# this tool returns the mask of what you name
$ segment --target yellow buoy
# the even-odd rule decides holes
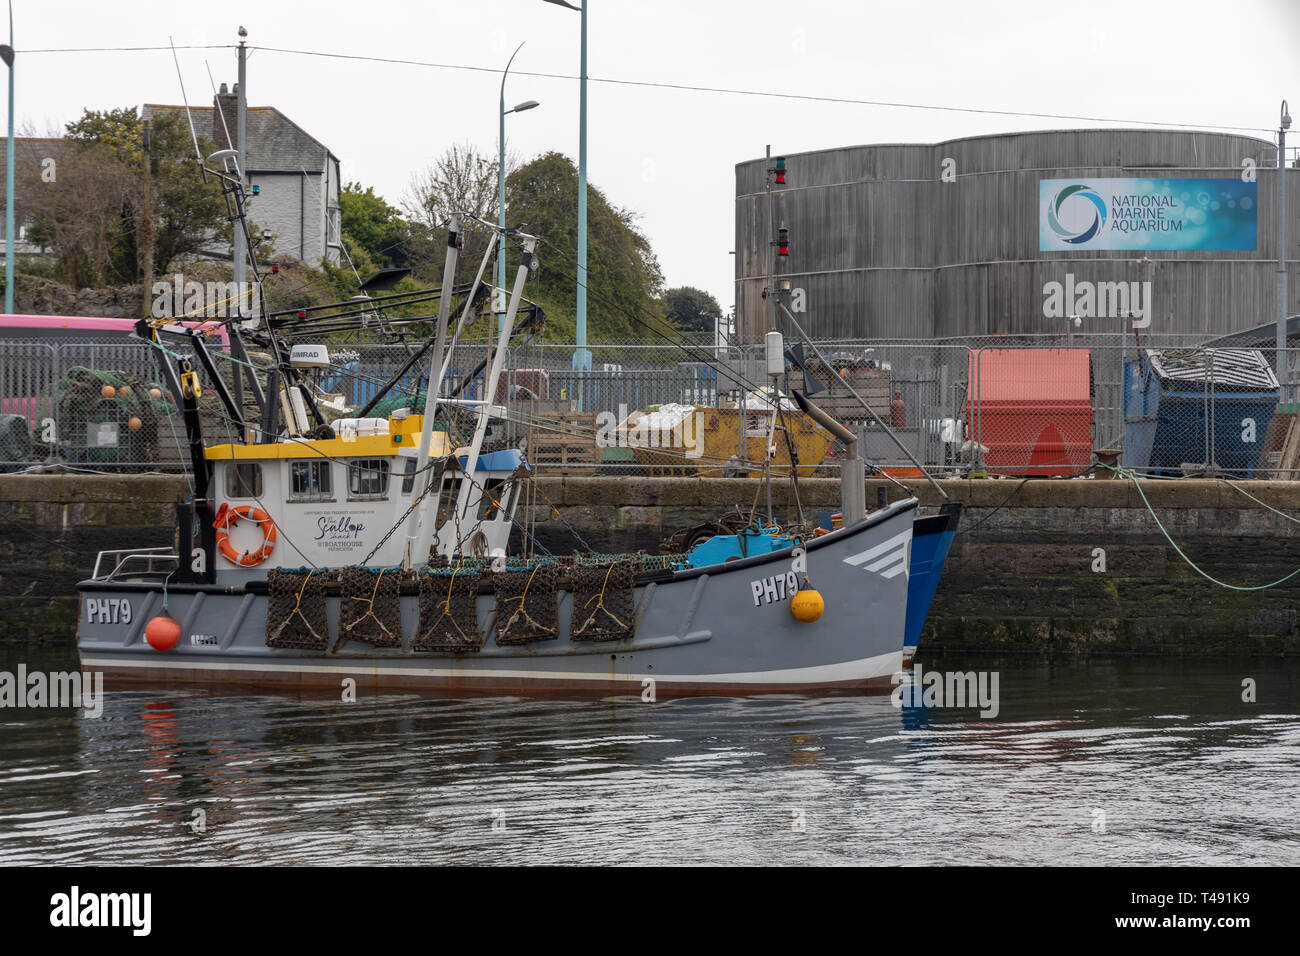
[[[805,587],[801,588],[793,597],[790,605],[794,617],[801,622],[806,623],[814,622],[820,618],[824,610],[824,600],[818,591],[808,586],[805,580]]]

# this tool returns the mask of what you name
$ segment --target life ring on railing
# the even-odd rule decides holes
[[[272,554],[277,538],[275,522],[260,508],[245,505],[232,508],[223,503],[219,509],[215,518],[216,542],[220,552],[228,561],[241,567],[253,567],[265,561]],[[229,527],[241,518],[257,522],[261,528],[263,536],[262,546],[255,551],[238,554],[229,541]]]

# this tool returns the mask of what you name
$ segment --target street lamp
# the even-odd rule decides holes
[[[6,170],[6,202],[5,225],[6,256],[5,273],[5,314],[14,314],[14,279],[16,248],[15,236],[14,193],[15,146],[14,139],[14,61],[12,0],[9,2],[9,44],[0,45],[0,57],[8,69],[8,128]]]
[[[1287,101],[1283,100],[1281,104],[1278,137],[1277,162],[1278,185],[1277,190],[1277,289],[1276,368],[1279,385],[1279,401],[1285,401],[1291,398],[1288,394],[1289,378],[1286,359],[1287,276],[1286,269],[1286,167],[1285,163],[1286,133],[1291,124]]]
[[[573,369],[587,371],[591,370],[591,352],[586,348],[587,338],[587,114],[587,19],[586,0],[581,0],[581,6],[576,6],[566,0],[543,0],[581,13],[580,92],[580,123],[577,244],[576,335],[576,346],[573,358]]]
[[[506,226],[505,181],[505,116],[509,113],[521,112],[537,107],[539,102],[531,100],[518,104],[510,110],[506,110],[504,96],[505,84],[509,69],[515,57],[525,43],[521,42],[510,58],[503,73],[500,98],[499,158],[498,173],[498,200],[499,210],[498,223],[500,230],[498,236],[496,313],[493,319],[493,326],[490,340],[495,338],[497,317],[506,311],[506,295],[505,291],[506,275],[506,247],[505,230]]]

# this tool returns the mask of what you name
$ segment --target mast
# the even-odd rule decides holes
[[[522,253],[507,311],[500,328],[485,389],[485,395],[479,407],[474,436],[463,468],[470,479],[461,482],[455,507],[456,523],[467,519],[472,481],[500,379],[506,350],[512,334],[525,281],[536,265],[535,251],[538,241],[536,237],[520,234],[523,244]],[[428,522],[420,536],[419,543],[426,551],[432,539],[433,522]],[[442,546],[448,556],[460,550],[462,542],[459,538]]]
[[[420,485],[424,494],[433,476],[422,471],[427,467],[438,394],[441,384],[441,372],[455,271],[463,239],[461,235],[462,217],[459,213],[453,213],[450,219],[446,254],[433,352],[426,387],[426,396],[419,448],[416,460],[416,474],[426,474]],[[407,545],[403,561],[405,567],[412,567],[414,554],[421,554],[414,546],[426,537],[421,532],[427,516],[427,507],[421,507],[418,519],[409,523]],[[436,513],[426,519],[429,526],[436,522]],[[424,551],[427,558],[427,543]]]

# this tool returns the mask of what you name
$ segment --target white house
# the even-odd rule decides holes
[[[341,255],[339,194],[341,185],[339,160],[330,150],[274,107],[250,105],[247,109],[246,171],[249,193],[247,206],[250,220],[271,236],[270,241],[277,254],[295,257],[316,267],[324,260],[337,265]],[[236,97],[223,83],[212,107],[190,108],[196,131],[210,137],[219,149],[237,147]],[[184,121],[184,106],[145,104],[141,115],[147,120],[157,115],[178,114]]]

